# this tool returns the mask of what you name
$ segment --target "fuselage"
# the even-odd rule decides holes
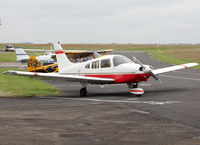
[[[37,56],[36,58],[40,63],[45,64],[49,64],[56,63],[54,62],[56,61],[51,58],[53,54],[49,54],[47,55]]]
[[[72,63],[71,65],[60,72],[58,73],[63,74],[68,74],[85,76],[90,77],[109,78],[116,80],[113,82],[115,83],[130,83],[143,81],[147,81],[150,76],[150,74],[139,70],[139,69],[141,66],[140,65],[135,63],[126,57],[121,55],[108,55],[93,59],[86,62],[80,63]],[[150,67],[147,65],[145,65],[145,67]]]

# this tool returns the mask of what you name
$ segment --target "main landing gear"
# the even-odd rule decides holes
[[[80,90],[80,96],[83,97],[87,96],[87,91],[86,87],[82,88]]]
[[[144,90],[143,89],[138,87],[138,83],[129,83],[128,85],[127,83],[129,90],[129,92],[132,94],[137,95],[135,96],[140,97],[144,94]]]
[[[80,90],[80,96],[83,97],[87,96],[87,88],[86,90],[87,84],[85,83],[81,83],[82,88]]]

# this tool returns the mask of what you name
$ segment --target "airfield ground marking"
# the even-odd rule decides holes
[[[135,109],[131,109],[133,110],[130,110],[130,112],[134,112],[144,114],[150,114],[150,112],[139,110]]]
[[[139,86],[151,86],[153,84],[143,84],[145,83],[141,84],[139,82]]]
[[[138,101],[122,100],[107,100],[95,99],[91,99],[75,98],[67,98],[73,100],[88,101],[98,102],[113,103],[127,103],[142,104],[157,105],[168,105],[176,103],[182,103],[182,101]]]
[[[200,74],[194,73],[182,72],[178,71],[174,71],[172,72],[183,74],[187,74],[196,75],[200,76]]]
[[[200,81],[200,79],[189,78],[183,77],[179,77],[166,75],[160,75],[160,76],[172,78],[178,79],[191,80],[196,81]]]
[[[134,99],[134,101],[139,99],[137,98],[131,98],[126,100],[133,101]]]

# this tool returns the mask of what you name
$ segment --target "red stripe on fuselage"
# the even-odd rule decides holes
[[[150,76],[151,75],[147,73],[145,74],[99,74],[91,75],[93,74],[89,75],[84,75],[87,77],[92,77],[105,78],[109,78],[114,79],[114,83],[131,83],[136,82],[147,81]]]
[[[55,53],[58,54],[62,54],[66,52],[62,51],[56,51]]]

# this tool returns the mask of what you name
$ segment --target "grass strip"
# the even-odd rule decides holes
[[[15,62],[16,60],[16,53],[14,52],[0,52],[0,62]],[[37,52],[28,52],[26,53],[30,56],[37,56],[42,55],[45,53]]]
[[[182,58],[175,57],[167,53],[166,54],[166,50],[158,50],[150,52],[149,53],[153,58],[163,62],[165,63],[179,65],[177,64],[182,64],[187,63],[196,62],[200,64],[200,62],[198,62],[193,60]],[[192,68],[199,69],[200,69],[200,65],[196,66]]]
[[[6,71],[9,68],[0,68],[0,97],[23,97],[42,96],[52,96],[60,94],[60,90],[59,90],[56,88],[41,80],[29,77],[22,76],[18,76],[2,74],[2,72]],[[10,70],[16,70],[18,69],[10,68],[9,69]]]

